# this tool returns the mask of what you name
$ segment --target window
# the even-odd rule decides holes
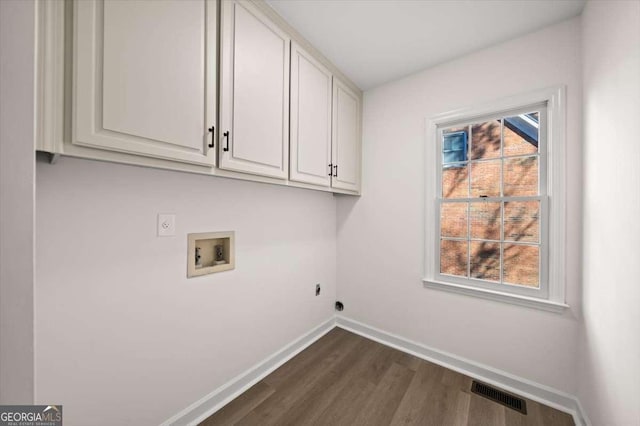
[[[448,129],[443,135],[443,146],[442,150],[443,154],[443,167],[457,167],[458,162],[467,161],[467,133],[465,130],[455,129]]]
[[[562,89],[558,88],[509,99],[486,106],[438,116],[428,121],[427,207],[425,283],[428,286],[558,311],[565,307],[563,274],[564,254],[564,181],[562,164],[564,160]]]

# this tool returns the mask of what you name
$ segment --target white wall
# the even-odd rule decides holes
[[[640,175],[640,140],[638,136],[638,121],[640,117],[640,2],[588,2],[583,15],[584,93],[584,260],[583,297],[584,323],[580,352],[579,397],[594,425],[639,425],[640,421],[640,282],[638,276],[638,262],[640,258]]]
[[[34,344],[33,336],[34,224],[35,165],[34,156],[34,48],[34,1],[4,1],[0,2],[0,242],[0,404],[29,404],[33,402],[34,382],[33,370]]]
[[[64,404],[65,425],[143,425],[160,423],[331,317],[335,298],[336,206],[334,197],[328,193],[67,158],[62,158],[57,164],[37,163],[36,402]],[[236,270],[186,280],[187,232],[236,231]],[[176,213],[177,237],[156,238],[156,215],[160,212]],[[315,298],[315,283],[322,283],[322,295]]]
[[[540,31],[470,55],[366,92],[364,104],[363,198],[340,198],[338,202],[338,298],[345,303],[346,316],[413,340],[570,393],[575,391],[575,367],[579,306],[581,206],[581,152],[580,139],[581,95],[580,18],[576,18]],[[567,174],[568,178],[566,300],[572,308],[564,314],[557,314],[425,288],[422,284],[424,232],[424,171],[425,117],[556,84],[567,84]]]

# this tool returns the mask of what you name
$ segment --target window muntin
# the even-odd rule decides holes
[[[548,292],[545,258],[547,242],[543,231],[546,227],[546,156],[544,151],[546,135],[546,103],[528,107],[466,121],[438,126],[438,151],[442,153],[437,166],[440,192],[437,197],[438,212],[436,216],[438,234],[436,252],[436,272],[438,280],[546,298]],[[456,161],[448,161],[444,151],[450,151],[451,145],[445,141],[450,134],[463,134],[468,142],[465,155],[457,154]]]

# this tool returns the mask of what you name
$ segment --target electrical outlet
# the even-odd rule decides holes
[[[321,287],[319,283],[317,285],[316,283],[315,290],[315,295],[318,296],[319,296],[321,291]]]
[[[158,236],[175,236],[175,214],[158,214],[157,233]]]

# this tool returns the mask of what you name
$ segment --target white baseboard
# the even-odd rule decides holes
[[[549,387],[479,363],[414,342],[399,336],[367,325],[340,315],[336,319],[336,325],[341,328],[415,356],[426,360],[514,393],[534,401],[541,403],[572,415],[576,426],[592,426],[578,399],[570,394]]]
[[[578,425],[582,424],[585,426],[592,426],[592,424],[583,407],[579,399],[576,396],[575,400],[577,405],[576,409],[576,413],[572,416],[574,416],[574,420],[577,426]]]
[[[579,400],[574,396],[552,388],[476,362],[442,351],[424,345],[345,317],[337,315],[296,340],[183,410],[160,425],[163,426],[191,426],[196,425],[217,411],[286,362],[337,326],[370,339],[498,387],[565,412],[571,414],[577,426],[592,426]]]
[[[308,333],[300,337],[285,347],[236,377],[167,420],[163,422],[160,426],[169,426],[196,425],[244,392],[327,333],[335,327],[335,318],[331,318]]]

